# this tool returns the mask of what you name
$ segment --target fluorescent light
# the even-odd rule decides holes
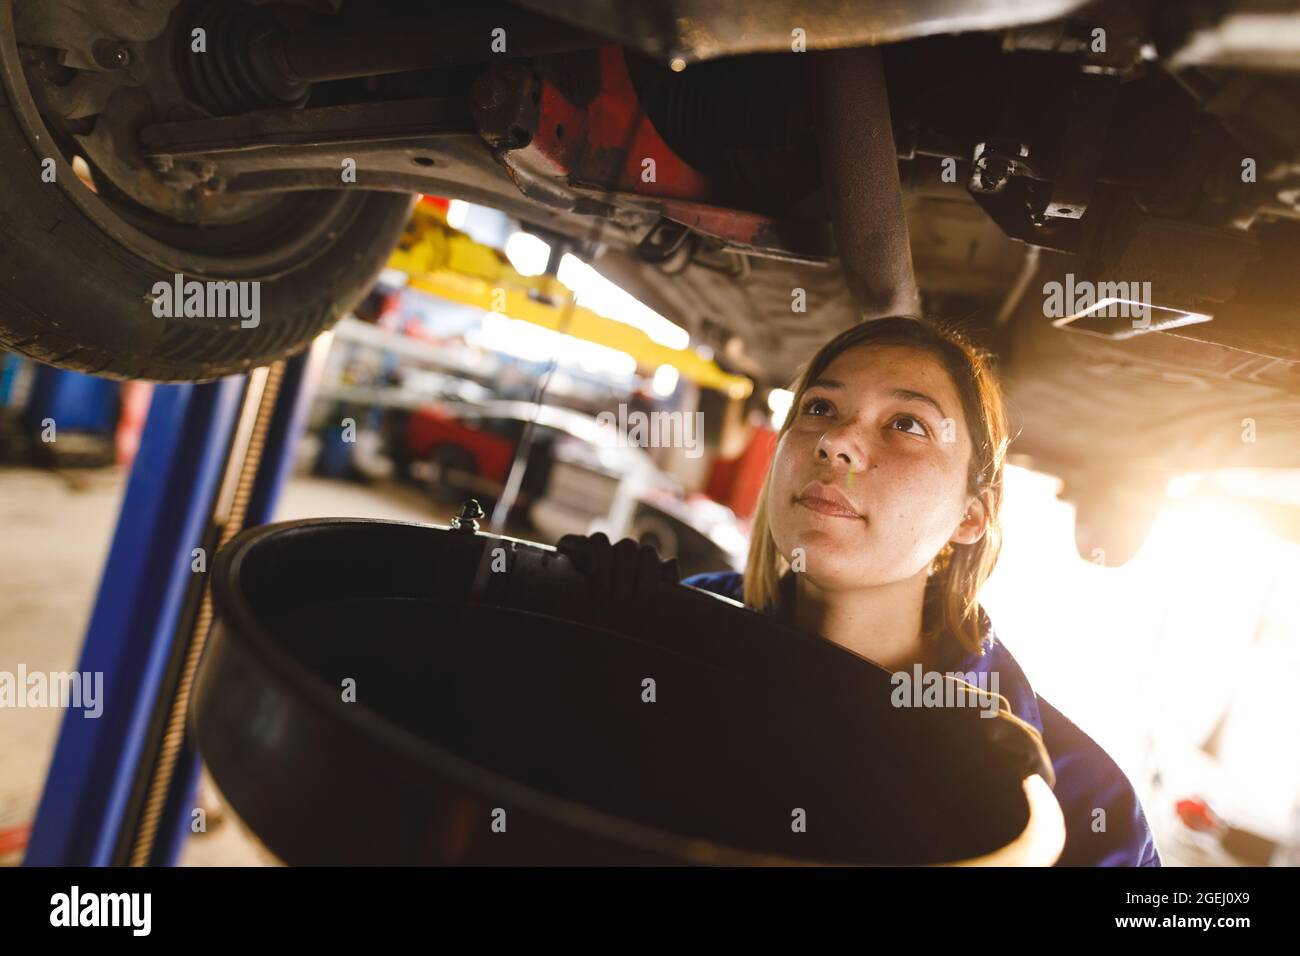
[[[506,256],[516,271],[525,276],[536,276],[544,273],[551,253],[550,245],[536,236],[522,231],[515,231],[508,239],[504,250]]]
[[[652,388],[655,394],[661,397],[666,398],[672,395],[676,388],[680,377],[679,372],[674,366],[667,364],[659,366],[655,371],[652,382]]]
[[[566,253],[562,258],[557,274],[560,281],[574,292],[578,304],[603,316],[641,329],[653,340],[669,348],[684,349],[689,345],[690,337],[687,331],[656,312],[598,272],[591,266],[575,256]]]
[[[779,429],[783,423],[790,409],[794,395],[789,389],[774,388],[769,392],[767,402],[772,415],[773,426]]]
[[[494,312],[484,312],[480,329],[466,335],[471,344],[533,362],[547,362],[554,359],[560,366],[577,367],[592,373],[610,375],[629,381],[636,371],[636,360],[626,353]]]
[[[453,228],[458,229],[462,229],[466,221],[469,210],[469,204],[462,200],[452,199],[449,204],[447,215],[447,222]]]

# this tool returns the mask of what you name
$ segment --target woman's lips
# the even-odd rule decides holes
[[[858,519],[862,517],[851,505],[843,494],[836,488],[818,483],[811,483],[796,498],[796,503],[818,513],[830,516]]]

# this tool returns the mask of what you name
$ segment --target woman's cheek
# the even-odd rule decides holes
[[[797,449],[792,445],[789,432],[782,440],[775,453],[774,462],[768,496],[769,513],[776,516],[787,516],[791,507],[791,500],[796,492],[797,473],[796,460]]]
[[[774,487],[769,502],[769,527],[778,550],[790,561],[793,548],[798,546],[796,522],[792,512],[793,507],[790,503],[790,493],[785,491],[778,493],[778,489]]]
[[[905,524],[908,530],[903,550],[910,552],[907,563],[918,568],[927,565],[943,547],[961,519],[963,481],[952,475],[943,462],[928,462],[912,471],[909,494],[897,500],[905,505],[899,509],[900,523]]]
[[[785,554],[786,550],[789,522],[789,501],[792,493],[789,489],[790,480],[786,438],[783,438],[776,450],[768,491],[768,525],[778,550]]]
[[[792,564],[797,561],[801,569],[810,570],[809,564],[835,560],[837,529],[823,526],[799,505],[793,503],[793,498],[809,479],[801,474],[795,459],[789,454],[793,449],[787,447],[787,457],[777,460],[768,497],[768,522],[777,550]]]

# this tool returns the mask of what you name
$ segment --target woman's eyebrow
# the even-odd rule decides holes
[[[836,379],[824,377],[820,377],[807,386],[807,390],[818,388],[822,388],[830,390],[836,390],[845,388],[844,382]]]
[[[943,418],[947,417],[942,408],[937,401],[928,395],[914,390],[898,388],[893,390],[893,396],[900,399],[918,401],[931,406]],[[807,386],[807,390],[818,388],[829,390],[843,390],[846,386],[841,380],[825,377],[820,377]]]
[[[926,394],[912,390],[906,389],[894,389],[894,396],[901,399],[917,401],[930,405],[943,418],[947,417],[938,402]]]

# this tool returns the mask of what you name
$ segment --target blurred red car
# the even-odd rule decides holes
[[[423,478],[437,491],[449,495],[476,495],[485,506],[500,496],[526,424],[525,419],[503,414],[493,416],[488,408],[468,409],[431,405],[413,410],[407,418],[404,429],[402,454],[412,475]],[[545,426],[538,425],[525,477],[526,493],[537,494],[544,488],[545,471],[551,439]]]

